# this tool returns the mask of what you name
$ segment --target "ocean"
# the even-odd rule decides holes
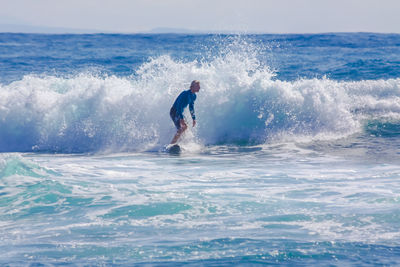
[[[400,264],[400,35],[367,33],[289,34],[131,34],[22,34],[0,33],[0,266],[246,266],[269,265],[300,266],[394,266]],[[181,140],[182,154],[168,154],[165,149],[176,131],[168,111],[180,92],[188,89],[192,80],[199,80],[201,85],[195,104],[197,126],[189,128]]]

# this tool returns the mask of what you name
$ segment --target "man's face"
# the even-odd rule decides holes
[[[200,84],[194,84],[193,89],[193,91],[197,93],[198,91],[199,93],[200,88]]]

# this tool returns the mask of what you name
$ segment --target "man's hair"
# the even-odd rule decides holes
[[[190,89],[191,88],[193,88],[196,84],[200,84],[201,83],[197,80],[193,80],[191,83]]]

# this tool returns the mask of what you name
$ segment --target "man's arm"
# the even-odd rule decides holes
[[[194,108],[194,104],[192,101],[189,105],[189,108],[190,112],[193,122],[193,126],[194,128],[196,124],[196,120]]]

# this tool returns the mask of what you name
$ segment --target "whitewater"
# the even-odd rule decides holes
[[[400,263],[400,64],[400,35],[354,34],[292,35],[69,35],[0,34],[0,251],[0,264],[15,266],[26,265],[190,265],[258,265],[271,264],[294,265],[396,265]],[[195,79],[202,83],[195,105],[197,126],[189,129],[181,143],[183,150],[181,156],[169,155],[164,149],[176,131],[168,113],[173,101]]]

